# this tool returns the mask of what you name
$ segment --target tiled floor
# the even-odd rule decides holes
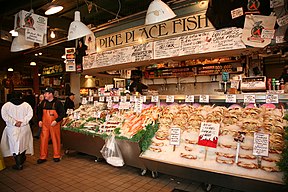
[[[184,191],[198,192],[202,192],[201,183],[178,178],[166,175],[161,175],[156,179],[151,178],[150,174],[148,173],[144,176],[140,176],[140,170],[139,169],[126,166],[119,168],[112,167],[105,162],[94,162],[94,158],[90,156],[77,153],[71,153],[68,155],[64,155],[60,163],[53,162],[51,158],[46,162],[40,165],[36,163],[39,153],[39,140],[34,140],[35,156],[27,156],[27,160],[24,169],[20,171],[13,170],[11,167],[14,163],[13,158],[5,158],[6,169],[0,171],[0,192],[6,192],[15,191],[20,192],[33,191],[40,192],[53,191],[51,192],[62,191],[72,192],[81,191],[90,192],[99,191],[103,192],[118,191],[135,191],[139,192],[146,191],[152,192],[157,191],[165,192],[186,190]],[[219,192],[232,192],[232,190],[219,187],[215,187],[210,191]],[[51,157],[52,145],[49,145],[50,158]]]

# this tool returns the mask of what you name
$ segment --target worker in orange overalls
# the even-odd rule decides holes
[[[54,162],[59,162],[61,156],[60,151],[61,147],[60,136],[60,126],[61,122],[65,115],[65,111],[63,106],[61,102],[56,98],[54,98],[54,89],[50,87],[47,87],[44,94],[45,99],[41,104],[39,107],[38,117],[39,123],[39,127],[42,127],[42,131],[40,137],[40,157],[37,161],[38,165],[47,161],[48,153],[48,142],[50,137],[51,137],[53,146],[53,151],[54,153],[53,158]]]

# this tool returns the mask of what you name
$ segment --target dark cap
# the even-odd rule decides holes
[[[47,92],[54,94],[54,89],[51,87],[47,87],[44,92],[46,93]]]
[[[71,93],[68,94],[68,96],[75,95],[75,94],[71,92]]]

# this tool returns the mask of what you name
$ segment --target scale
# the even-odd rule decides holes
[[[242,78],[241,85],[241,91],[244,92],[253,92],[266,91],[266,77],[264,76],[259,76],[255,77],[246,77]]]

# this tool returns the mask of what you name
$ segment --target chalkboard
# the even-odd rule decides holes
[[[168,58],[172,57],[179,56],[179,52],[181,47],[181,44],[180,37],[175,37],[177,38],[173,38],[157,41],[154,44],[154,59]]]

